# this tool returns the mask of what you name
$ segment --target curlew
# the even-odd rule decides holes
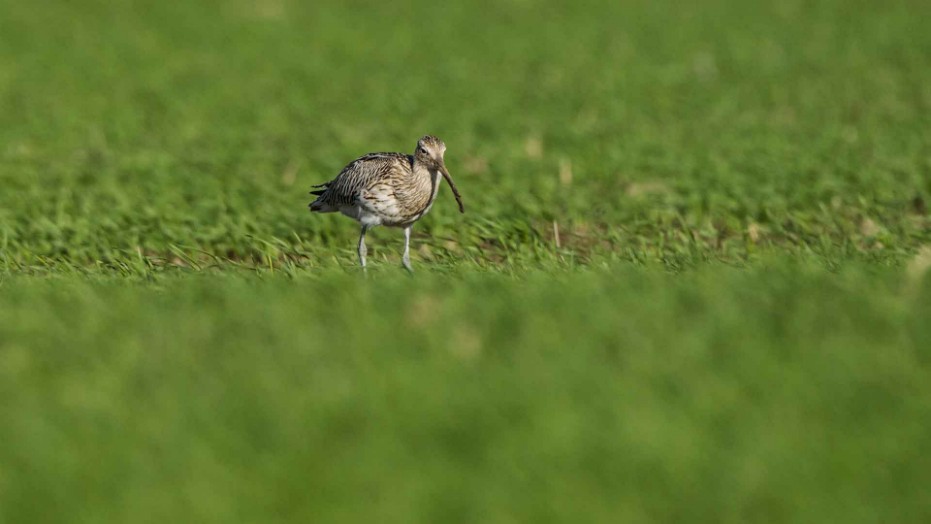
[[[445,143],[435,136],[427,135],[420,139],[413,155],[398,153],[370,153],[351,162],[330,182],[314,186],[320,189],[310,192],[318,197],[309,206],[311,211],[324,213],[339,212],[358,221],[361,226],[358,248],[359,263],[366,268],[366,254],[365,235],[370,228],[379,225],[403,228],[405,240],[402,262],[407,271],[412,271],[410,260],[410,238],[412,226],[430,210],[438,192],[441,175],[445,178],[457,201],[460,212],[464,212],[461,197],[444,163]]]

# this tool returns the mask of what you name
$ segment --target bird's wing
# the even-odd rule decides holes
[[[413,162],[411,157],[398,153],[372,153],[361,157],[348,164],[332,181],[313,187],[320,187],[325,188],[318,191],[311,191],[312,194],[318,195],[318,200],[324,203],[332,205],[347,205],[355,203],[362,191],[389,177],[394,170],[400,165],[409,165]]]

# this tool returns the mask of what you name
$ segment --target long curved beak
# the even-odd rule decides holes
[[[449,185],[455,197],[459,207],[460,212],[464,214],[464,207],[461,196],[447,169],[444,164],[439,165],[439,169],[443,176]]]

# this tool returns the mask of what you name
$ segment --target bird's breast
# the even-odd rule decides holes
[[[424,170],[414,170],[406,180],[396,188],[395,194],[398,200],[398,206],[402,213],[404,222],[412,222],[417,220],[429,211],[437,195],[440,178],[440,172]]]

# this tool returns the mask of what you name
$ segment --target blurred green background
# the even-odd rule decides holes
[[[929,267],[931,263],[931,33],[928,1],[624,1],[300,2],[283,0],[0,2],[0,522],[535,521],[926,521],[930,518],[931,370]],[[413,279],[400,270],[401,232],[382,228],[371,233],[369,275],[356,269],[356,227],[347,217],[309,215],[310,185],[329,180],[351,159],[372,150],[410,151],[426,132],[447,142],[447,163],[463,194],[468,214],[460,215],[445,187],[429,216],[415,226]]]

